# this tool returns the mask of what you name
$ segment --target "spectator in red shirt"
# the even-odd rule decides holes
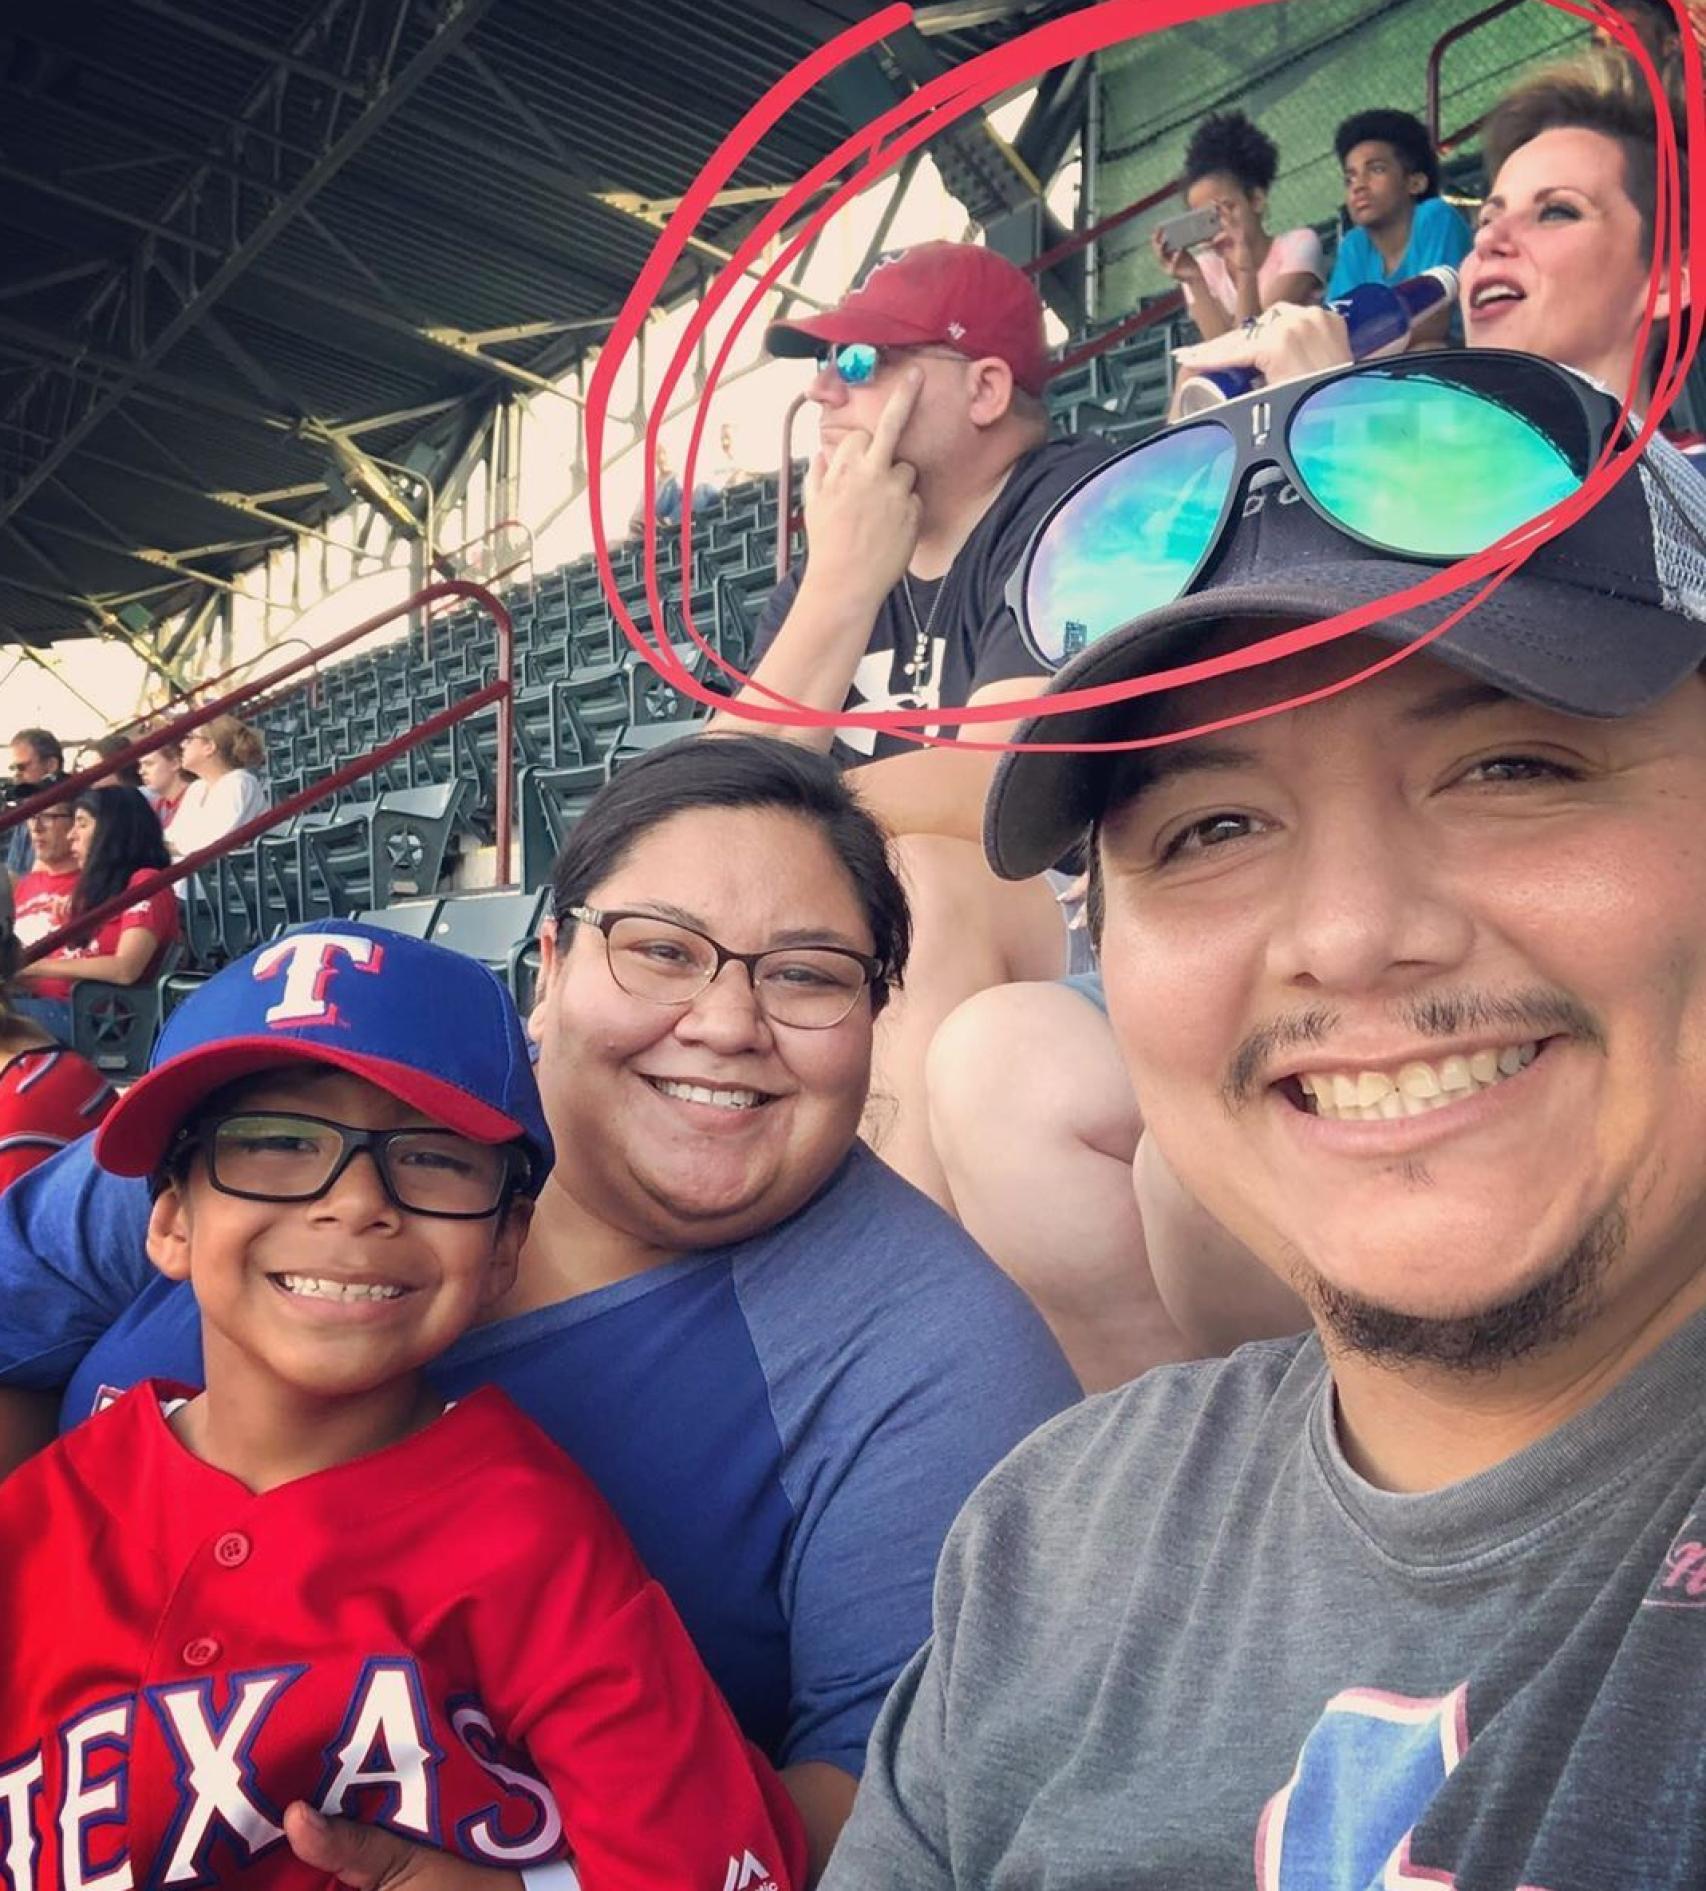
[[[14,1012],[7,1001],[7,989],[20,953],[10,893],[0,877],[0,1193],[32,1167],[97,1125],[114,1101],[115,1091],[96,1069],[74,1053],[57,1046],[34,1023]]]
[[[85,979],[130,986],[155,975],[168,946],[180,936],[178,905],[171,888],[165,886],[111,916],[90,933],[18,974],[25,995],[14,1003],[64,1042],[71,1040],[71,985]],[[158,821],[139,789],[95,788],[76,798],[70,845],[80,867],[68,917],[72,921],[170,863]]]
[[[18,876],[13,889],[15,926],[21,947],[28,948],[66,923],[80,868],[71,843],[74,808],[68,801],[34,814],[25,825],[24,832],[33,852],[35,865]]]

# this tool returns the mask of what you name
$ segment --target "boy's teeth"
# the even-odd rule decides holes
[[[1388,1120],[1440,1108],[1526,1069],[1538,1054],[1538,1042],[1447,1057],[1435,1063],[1412,1060],[1393,1073],[1375,1070],[1304,1074],[1297,1080],[1319,1115],[1340,1120]]]
[[[716,1089],[706,1086],[657,1079],[655,1087],[667,1096],[725,1108],[741,1110],[755,1108],[764,1100],[760,1094],[751,1090]]]
[[[404,1289],[400,1286],[377,1283],[341,1282],[291,1274],[282,1274],[278,1277],[287,1292],[301,1296],[335,1300],[388,1300],[402,1296]]]

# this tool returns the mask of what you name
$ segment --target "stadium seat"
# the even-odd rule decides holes
[[[344,917],[373,905],[373,866],[370,835],[372,818],[381,803],[377,796],[356,800],[339,809],[326,823],[301,830],[305,865],[304,900],[313,911]]]
[[[473,793],[472,785],[462,778],[385,793],[369,822],[372,905],[387,906],[398,893],[429,896],[438,885],[454,826]]]
[[[405,901],[386,906],[366,910],[354,916],[358,922],[379,928],[396,931],[421,940],[430,940],[444,900],[436,897]]]
[[[605,778],[612,776],[621,766],[655,750],[699,733],[707,726],[710,716],[700,713],[692,717],[629,723],[619,730],[606,755],[603,766]]]
[[[578,767],[554,769],[526,768],[520,772],[517,797],[520,811],[520,872],[523,889],[537,889],[548,879],[552,862],[570,828],[607,778],[601,762]]]
[[[463,894],[443,900],[430,935],[432,942],[476,959],[502,975],[514,991],[514,966],[534,933],[549,895],[544,887],[530,891],[503,890]]]
[[[144,1072],[162,1016],[162,986],[183,959],[183,946],[175,941],[166,947],[155,979],[128,986],[93,980],[78,981],[72,985],[71,1007],[73,1048],[98,1070],[111,1077],[131,1080]]]

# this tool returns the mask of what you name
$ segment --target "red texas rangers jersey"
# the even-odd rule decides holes
[[[570,1855],[585,1891],[721,1891],[726,1882],[785,1890],[803,1879],[804,1836],[779,1780],[742,1738],[672,1608],[587,1480],[502,1394],[484,1389],[402,1444],[257,1495],[184,1449],[160,1412],[161,1388],[144,1383],[0,1484],[0,1886],[5,1891],[130,1891],[131,1886],[320,1886],[281,1837],[282,1811],[297,1798],[487,1864],[517,1868]]]

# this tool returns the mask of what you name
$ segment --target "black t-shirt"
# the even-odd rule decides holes
[[[1087,435],[1047,441],[1018,460],[1000,494],[967,538],[948,573],[933,582],[908,577],[886,597],[843,707],[849,711],[963,706],[975,690],[1007,679],[1045,674],[1025,648],[1002,593],[1040,517],[1064,491],[1110,455],[1101,438]],[[838,735],[833,752],[844,765],[915,751],[916,743],[871,729],[855,728]],[[754,667],[769,648],[794,601],[802,567],[797,565],[777,586],[765,605],[756,634]]]

